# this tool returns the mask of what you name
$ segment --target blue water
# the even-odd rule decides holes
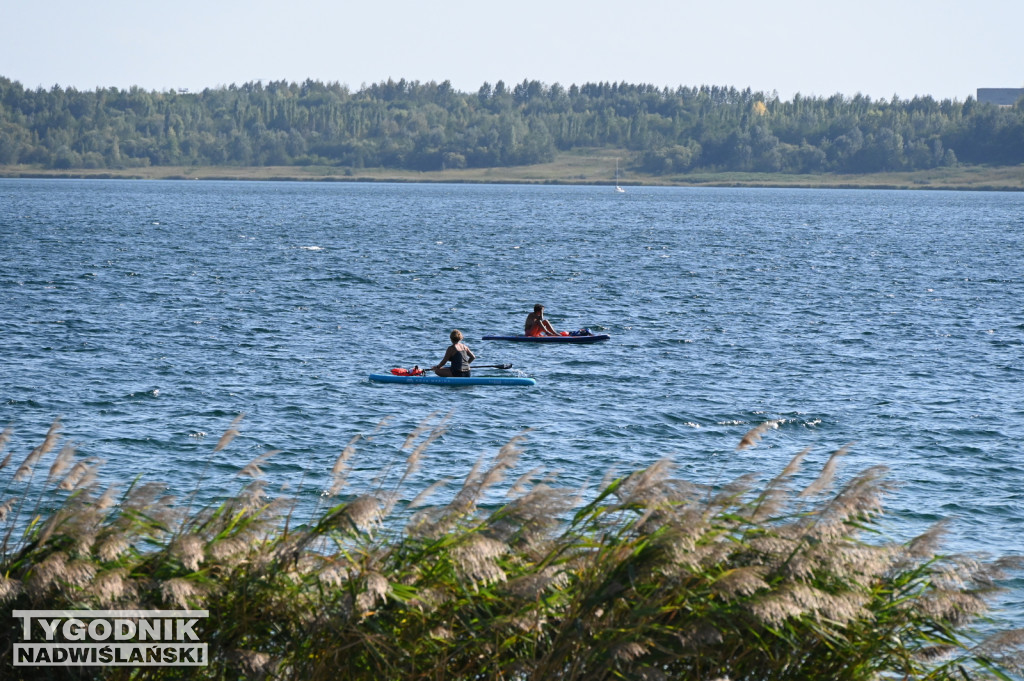
[[[283,450],[263,466],[270,478],[315,498],[341,449],[361,432],[355,482],[369,481],[406,457],[398,450],[406,435],[431,413],[452,414],[447,434],[434,445],[415,483],[465,476],[474,461],[529,427],[520,472],[540,466],[566,485],[595,487],[610,468],[624,473],[670,456],[684,478],[717,483],[750,472],[770,477],[803,447],[812,447],[805,474],[809,479],[834,449],[853,442],[842,476],[884,463],[900,486],[887,505],[892,533],[908,536],[942,517],[954,518],[949,549],[1024,553],[1021,454],[1024,431],[1024,194],[986,193],[744,189],[632,188],[623,196],[603,187],[26,180],[0,180],[0,425],[14,425],[14,451],[28,453],[57,415],[81,455],[104,459],[104,476],[119,481],[140,473],[183,491],[202,479],[202,494],[212,497],[238,489],[237,467],[270,448]],[[536,388],[450,388],[370,384],[367,374],[439,361],[452,328],[460,328],[482,364],[513,362],[512,374],[536,378]],[[517,333],[534,302],[543,302],[555,327],[609,333],[612,341],[594,346],[534,346],[480,341],[481,335]],[[780,422],[755,448],[735,451],[744,432],[767,419]],[[213,455],[218,436],[243,412],[241,434],[228,449]],[[1018,591],[1006,600],[1011,616],[1024,625],[1024,601]]]

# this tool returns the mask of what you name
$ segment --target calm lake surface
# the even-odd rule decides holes
[[[1024,521],[1024,194],[1001,193],[636,188],[618,196],[608,187],[35,180],[0,180],[0,426],[12,424],[15,459],[29,453],[58,415],[81,456],[100,457],[109,480],[126,481],[139,474],[189,492],[199,480],[208,499],[238,490],[238,468],[270,448],[283,450],[263,466],[269,479],[313,499],[325,488],[336,456],[359,433],[355,487],[405,460],[400,448],[407,434],[432,413],[452,414],[447,432],[430,450],[414,484],[463,478],[475,461],[529,427],[519,473],[540,466],[566,485],[596,487],[609,470],[628,472],[670,456],[682,477],[710,484],[748,473],[771,477],[804,447],[812,447],[802,475],[809,482],[834,449],[853,442],[841,469],[843,479],[870,466],[885,464],[900,487],[888,500],[887,525],[895,537],[912,536],[943,516],[953,518],[949,550],[1022,554]],[[460,328],[482,364],[514,363],[508,374],[535,377],[536,388],[402,386],[368,383],[367,374],[439,361],[452,328]],[[590,346],[537,346],[481,341],[482,335],[518,333],[535,302],[543,302],[555,328],[611,333],[611,342]],[[1024,627],[1023,581],[1003,599],[1004,616]],[[744,432],[768,419],[779,423],[755,448],[735,451]],[[242,413],[241,435],[224,451],[212,454],[219,436]]]

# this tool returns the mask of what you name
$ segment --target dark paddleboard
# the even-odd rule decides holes
[[[514,342],[541,343],[568,344],[588,344],[610,340],[610,336],[606,334],[598,334],[600,335],[578,336],[527,336],[523,335],[507,336],[483,336],[483,340],[509,341]]]
[[[537,384],[534,378],[510,377],[478,377],[474,376],[466,377],[446,377],[421,375],[417,376],[402,376],[390,374],[371,374],[368,379],[373,382],[390,383],[445,385],[461,386],[468,385],[528,386]]]

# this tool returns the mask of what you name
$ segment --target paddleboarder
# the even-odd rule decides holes
[[[528,315],[525,322],[525,329],[524,334],[531,337],[548,336],[559,336],[560,334],[554,330],[550,323],[544,317],[544,306],[538,303],[534,307],[533,312]]]
[[[442,377],[470,377],[470,363],[477,358],[466,344],[462,342],[463,336],[460,330],[454,329],[450,334],[451,345],[446,350],[444,357],[441,362],[430,368],[436,375]],[[443,366],[450,362],[450,367]]]

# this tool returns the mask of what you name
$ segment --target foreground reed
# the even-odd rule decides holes
[[[359,437],[345,447],[324,485],[323,505],[304,520],[294,500],[266,496],[262,456],[239,471],[245,481],[235,498],[197,509],[189,499],[173,504],[157,483],[140,481],[121,491],[97,488],[94,462],[61,445],[59,422],[16,469],[3,450],[11,431],[0,436],[0,469],[14,471],[0,486],[0,678],[421,679],[928,679],[1006,678],[1020,669],[1021,631],[1002,632],[979,640],[972,632],[1004,569],[1020,567],[1014,558],[990,561],[935,554],[942,525],[907,543],[884,542],[876,532],[882,497],[891,487],[882,468],[869,468],[830,493],[837,464],[846,450],[835,452],[814,482],[796,491],[794,480],[806,451],[799,454],[775,478],[757,483],[754,475],[714,488],[675,479],[668,460],[605,483],[593,494],[555,486],[534,470],[510,481],[524,438],[517,435],[490,459],[480,461],[442,505],[425,505],[439,493],[433,486],[411,495],[409,477],[443,431],[445,419],[428,420],[405,440],[406,466],[388,483],[342,496]],[[210,611],[201,634],[210,647],[207,667],[13,667],[12,646],[20,640],[13,611],[36,609],[171,609],[192,607]],[[236,419],[213,450],[229,447],[241,424]],[[766,427],[748,432],[739,446],[755,446]]]

